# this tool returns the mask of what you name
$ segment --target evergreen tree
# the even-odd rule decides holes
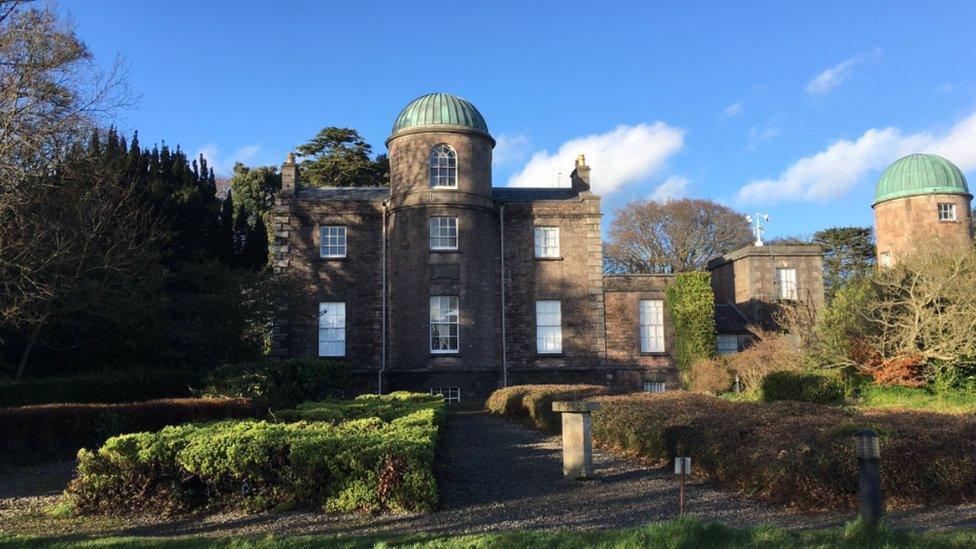
[[[300,163],[301,177],[306,184],[319,187],[344,187],[389,186],[389,161],[383,154],[375,160],[371,159],[372,147],[353,129],[348,128],[326,127],[307,143],[298,147],[296,153],[305,159]]]

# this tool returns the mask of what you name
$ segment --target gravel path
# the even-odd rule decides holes
[[[314,513],[213,514],[176,519],[138,519],[112,531],[121,535],[221,535],[330,533],[348,535],[419,532],[440,533],[469,533],[511,529],[560,530],[597,530],[637,526],[648,522],[672,519],[676,516],[677,488],[673,475],[665,469],[651,469],[598,452],[595,456],[596,479],[582,483],[562,480],[560,439],[475,411],[453,412],[444,433],[438,475],[442,510],[428,515],[363,517],[353,516],[337,517]],[[851,518],[851,514],[803,515],[791,513],[779,507],[752,502],[701,484],[691,484],[687,492],[688,514],[737,526],[769,524],[793,528],[816,528],[836,526]],[[70,480],[70,466],[53,464],[49,475],[35,484],[21,482],[14,487],[1,486],[12,477],[0,474],[0,517],[32,501],[53,501],[50,495]],[[890,521],[899,528],[933,528],[976,527],[976,505],[911,510],[889,515]]]

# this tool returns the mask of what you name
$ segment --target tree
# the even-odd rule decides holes
[[[851,280],[868,275],[872,270],[875,264],[875,248],[872,229],[868,227],[835,227],[818,231],[814,234],[813,243],[821,247],[823,253],[824,271],[824,284],[828,300],[832,298],[839,288]]]
[[[708,200],[682,199],[664,202],[648,201],[635,201],[617,211],[609,232],[609,242],[604,251],[612,265],[625,272],[639,273],[676,272],[703,270],[709,259],[749,244],[751,240],[751,233],[743,215],[727,207]]]
[[[265,166],[250,168],[239,162],[233,166],[233,174],[230,180],[230,190],[234,199],[235,206],[244,206],[249,211],[261,217],[269,215],[273,208],[275,194],[281,189],[281,176],[276,166]]]
[[[374,160],[371,158],[372,148],[354,129],[346,128],[326,127],[307,143],[296,148],[298,155],[304,159],[300,164],[302,182],[317,187],[354,187],[385,186],[389,185],[389,162],[384,154]]]

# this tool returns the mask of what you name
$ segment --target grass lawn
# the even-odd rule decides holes
[[[214,538],[194,537],[168,538],[107,537],[103,538],[65,537],[0,537],[0,547],[122,547],[135,545],[153,547],[233,547],[237,548],[318,547],[323,546],[357,548],[382,547],[426,547],[437,548],[602,547],[611,548],[668,547],[753,547],[776,548],[809,547],[900,547],[959,548],[976,546],[976,530],[944,532],[908,533],[892,531],[886,528],[871,529],[856,521],[841,529],[821,531],[795,531],[770,527],[742,529],[731,528],[717,523],[704,523],[691,517],[632,529],[587,533],[561,532],[506,532],[458,536],[408,535],[392,537],[339,537],[335,536],[235,537]]]
[[[916,389],[892,386],[867,386],[862,391],[862,398],[858,404],[858,408],[901,408],[922,410],[934,412],[956,414],[971,414],[976,413],[976,395],[960,391],[950,391],[935,393],[925,389]]]

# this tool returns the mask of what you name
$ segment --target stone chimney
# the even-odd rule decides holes
[[[590,167],[586,165],[584,155],[580,154],[576,160],[575,167],[571,175],[572,188],[577,194],[590,191]]]
[[[289,152],[285,162],[282,166],[281,172],[282,178],[282,186],[280,194],[290,196],[294,195],[299,184],[298,167],[296,162],[294,153]]]

